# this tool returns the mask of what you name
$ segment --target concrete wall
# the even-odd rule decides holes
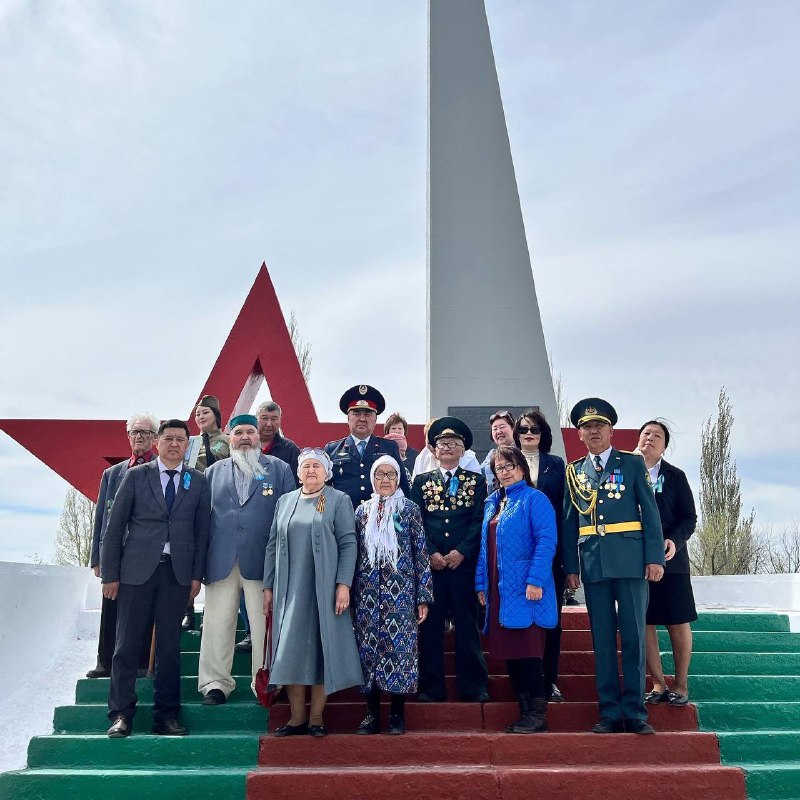
[[[55,654],[76,636],[80,616],[87,603],[87,591],[91,586],[96,590],[99,582],[88,568],[37,565],[0,562],[0,671],[5,689],[23,682],[26,676],[39,671],[51,663]]]
[[[697,605],[709,608],[719,607],[800,612],[800,574],[787,574],[785,575],[744,575],[692,577],[692,584]]]

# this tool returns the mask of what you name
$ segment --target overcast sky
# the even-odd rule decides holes
[[[286,315],[293,309],[313,350],[312,395],[321,419],[339,420],[338,397],[347,385],[369,381],[415,423],[425,418],[426,3],[391,0],[266,2],[29,2],[6,0],[0,12],[0,417],[123,418],[136,409],[184,417],[201,388],[262,261],[267,262]],[[548,2],[544,0],[489,0],[488,13],[546,338],[570,400],[598,393],[615,402],[624,428],[658,414],[673,421],[676,443],[669,457],[696,481],[701,427],[726,385],[736,414],[733,444],[746,500],[760,523],[779,526],[798,517],[798,345],[800,153],[800,5],[796,2]],[[0,560],[26,560],[35,553],[50,557],[66,484],[6,435],[0,433]],[[586,318],[599,319],[607,333],[587,342]],[[165,330],[192,333],[165,343]]]

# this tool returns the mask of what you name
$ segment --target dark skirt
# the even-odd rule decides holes
[[[499,619],[498,573],[496,539],[497,516],[489,524],[487,539],[488,568],[491,581],[488,595],[490,615],[488,633],[488,652],[492,659],[542,658],[544,652],[546,631],[535,625],[521,629],[512,629],[501,626]]]
[[[649,601],[645,622],[649,625],[674,625],[695,622],[698,618],[689,574],[675,573],[665,573],[661,581],[649,583]]]

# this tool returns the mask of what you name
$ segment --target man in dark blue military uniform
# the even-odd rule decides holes
[[[446,700],[444,666],[444,629],[446,616],[451,616],[455,626],[455,661],[457,686],[462,701],[487,702],[487,670],[481,647],[477,622],[478,608],[475,586],[475,572],[480,543],[486,487],[482,474],[462,469],[458,461],[472,444],[472,432],[462,420],[454,417],[443,417],[433,422],[428,431],[428,443],[433,448],[438,465],[435,470],[417,475],[413,484],[411,498],[421,509],[432,570],[434,602],[429,605],[428,618],[420,628],[420,693],[418,699],[423,702],[441,702]]]
[[[370,472],[373,462],[383,455],[389,455],[400,464],[402,460],[396,443],[373,435],[378,415],[385,410],[385,401],[379,390],[367,385],[360,385],[348,389],[340,398],[340,409],[347,415],[350,434],[343,439],[328,443],[325,448],[333,463],[332,485],[349,496],[355,508],[372,496],[373,491],[370,479]],[[400,486],[407,498],[410,494],[410,488],[405,470],[401,470]]]
[[[617,450],[610,445],[617,414],[610,404],[600,398],[586,398],[572,408],[571,419],[588,451],[588,455],[569,464],[567,470],[562,534],[564,567],[568,587],[575,589],[579,586],[579,559],[593,641],[600,719],[592,730],[596,733],[626,732],[652,735],[644,703],[645,681],[645,617],[648,600],[648,580],[657,581],[663,576],[665,560],[664,546],[659,513],[641,456]],[[616,641],[617,629],[621,638],[623,683],[620,688]]]

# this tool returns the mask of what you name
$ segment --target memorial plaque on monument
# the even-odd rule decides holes
[[[483,461],[486,455],[494,446],[490,431],[489,419],[497,410],[508,410],[516,420],[524,411],[531,409],[539,410],[539,406],[529,406],[525,407],[502,405],[494,406],[449,406],[448,414],[462,419],[472,430],[474,439],[472,448],[475,452],[479,461]]]

